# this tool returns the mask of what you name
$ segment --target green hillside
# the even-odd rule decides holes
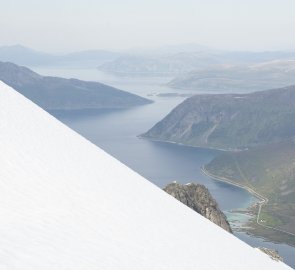
[[[157,140],[169,141],[194,146],[226,149],[227,150],[244,149],[259,145],[271,143],[276,143],[295,136],[295,86],[292,86],[283,88],[246,94],[237,94],[197,95],[187,99],[147,132],[141,136]]]
[[[295,234],[295,139],[290,139],[280,143],[256,147],[250,150],[238,152],[226,152],[215,159],[205,166],[205,169],[212,174],[223,179],[227,179],[255,190],[260,194],[268,199],[267,203],[262,208],[260,219],[260,223],[264,225],[273,227],[290,232]],[[289,240],[292,240],[295,246],[295,237],[288,235]]]

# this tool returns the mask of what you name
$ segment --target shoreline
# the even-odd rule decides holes
[[[217,181],[218,181],[232,185],[243,189],[247,191],[252,195],[261,201],[258,202],[259,208],[258,206],[258,211],[256,215],[256,222],[258,225],[263,227],[267,229],[271,229],[279,232],[293,236],[295,236],[295,233],[293,233],[283,230],[271,226],[265,225],[260,223],[260,217],[261,211],[263,206],[267,204],[269,200],[268,199],[251,188],[247,186],[237,183],[230,179],[223,177],[215,175],[206,170],[204,164],[201,168],[201,171],[207,176]],[[256,204],[254,203],[248,207],[252,207]]]
[[[201,168],[202,173],[207,176],[214,180],[229,184],[238,187],[247,191],[253,196],[258,199],[258,202],[254,202],[244,209],[249,211],[249,208],[253,208],[258,203],[258,213],[253,213],[256,217],[255,223],[265,229],[269,229],[274,230],[278,232],[286,234],[290,236],[295,237],[295,233],[293,233],[260,223],[260,216],[262,207],[268,203],[268,198],[258,193],[258,192],[251,188],[242,184],[240,184],[230,179],[210,173],[209,171],[205,169],[205,165],[202,165]],[[213,151],[228,152],[239,152],[244,150],[238,149],[231,149],[233,150],[226,149],[209,147],[188,145],[172,141],[164,140],[157,139],[144,136],[141,134],[136,136],[137,138],[156,142],[160,142],[165,143],[194,148],[203,149],[208,149]],[[261,237],[267,240],[272,242],[272,239],[265,238],[261,235],[256,235],[256,237]],[[247,230],[246,233],[250,233]],[[286,244],[292,246],[294,245]]]
[[[257,192],[251,188],[242,184],[237,183],[234,181],[230,179],[216,175],[213,174],[206,170],[204,164],[201,168],[201,171],[207,176],[217,181],[218,181],[232,185],[243,189],[247,191],[252,195],[261,201],[258,202],[261,203],[267,203],[268,201],[268,199]]]
[[[182,143],[173,141],[165,140],[158,139],[145,136],[144,137],[144,132],[143,134],[137,135],[137,138],[151,141],[158,142],[173,144],[175,144],[181,146],[196,148],[202,149],[206,149],[218,151],[227,152],[240,152],[245,150],[237,149],[228,149],[212,147],[200,146],[189,145]]]

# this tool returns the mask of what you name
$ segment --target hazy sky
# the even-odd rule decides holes
[[[1,7],[0,14],[0,45],[20,44],[44,51],[70,51],[88,49],[124,49],[136,47],[154,47],[171,44],[196,43],[224,49],[264,50],[277,49],[295,49],[295,0],[46,0],[0,0]]]

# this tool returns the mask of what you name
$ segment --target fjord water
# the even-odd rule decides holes
[[[127,110],[103,110],[76,112],[52,112],[56,117],[76,131],[103,149],[107,152],[157,185],[163,187],[170,182],[175,181],[182,183],[195,182],[205,184],[217,200],[222,209],[227,210],[247,205],[252,198],[247,192],[239,188],[211,180],[201,172],[200,167],[208,162],[218,154],[218,151],[188,147],[170,143],[151,141],[143,139],[139,139],[137,136],[145,131],[156,122],[157,116],[163,114],[167,106],[171,107],[180,100],[167,100],[160,100],[156,103]]]
[[[136,137],[146,131],[162,118],[184,99],[179,97],[160,97],[150,94],[178,92],[174,89],[170,89],[163,85],[170,79],[161,77],[154,78],[122,77],[102,73],[96,70],[60,69],[47,69],[34,69],[40,73],[46,75],[53,75],[67,77],[74,77],[86,80],[96,80],[145,97],[153,99],[155,103],[124,110],[97,110],[69,112],[60,111],[52,112],[57,118],[79,133],[158,186],[162,187],[173,181],[184,183],[192,182],[204,184],[210,191],[219,204],[220,208],[227,213],[232,210],[246,207],[256,199],[244,190],[234,186],[212,180],[201,172],[200,167],[214,158],[220,152],[213,150],[189,147],[170,143],[150,141]],[[240,232],[235,234],[241,239],[253,246],[265,246],[278,250],[288,264],[295,267],[295,248],[286,245],[267,243],[262,239],[256,238]]]

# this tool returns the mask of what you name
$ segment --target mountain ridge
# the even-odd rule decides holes
[[[200,91],[223,92],[238,92],[243,93],[283,87],[290,85],[295,84],[295,61],[293,56],[293,58],[285,60],[276,59],[269,61],[244,65],[240,65],[226,64],[214,67],[197,70],[178,76],[168,83],[168,86],[178,89]]]
[[[148,131],[140,136],[150,139],[160,140],[184,144],[191,146],[214,148],[228,150],[240,150],[256,146],[262,144],[275,143],[295,136],[295,125],[293,120],[295,117],[295,86],[284,87],[284,88],[255,92],[248,94],[210,94],[196,95],[187,99],[175,108],[163,119]]]
[[[83,81],[76,79],[67,79],[56,77],[46,76],[42,76],[25,67],[8,62],[0,62],[0,80],[13,87],[18,91],[39,105],[47,110],[77,110],[81,109],[122,108],[126,108],[151,103],[152,101],[144,98],[115,88],[98,82]]]
[[[108,61],[112,61],[121,55],[121,53],[104,50],[89,50],[77,51],[69,53],[59,54],[55,54],[38,51],[21,45],[14,45],[10,46],[0,46],[0,61],[7,62],[11,62],[15,63],[19,65],[30,66],[63,66],[80,67],[95,68],[96,66]]]

